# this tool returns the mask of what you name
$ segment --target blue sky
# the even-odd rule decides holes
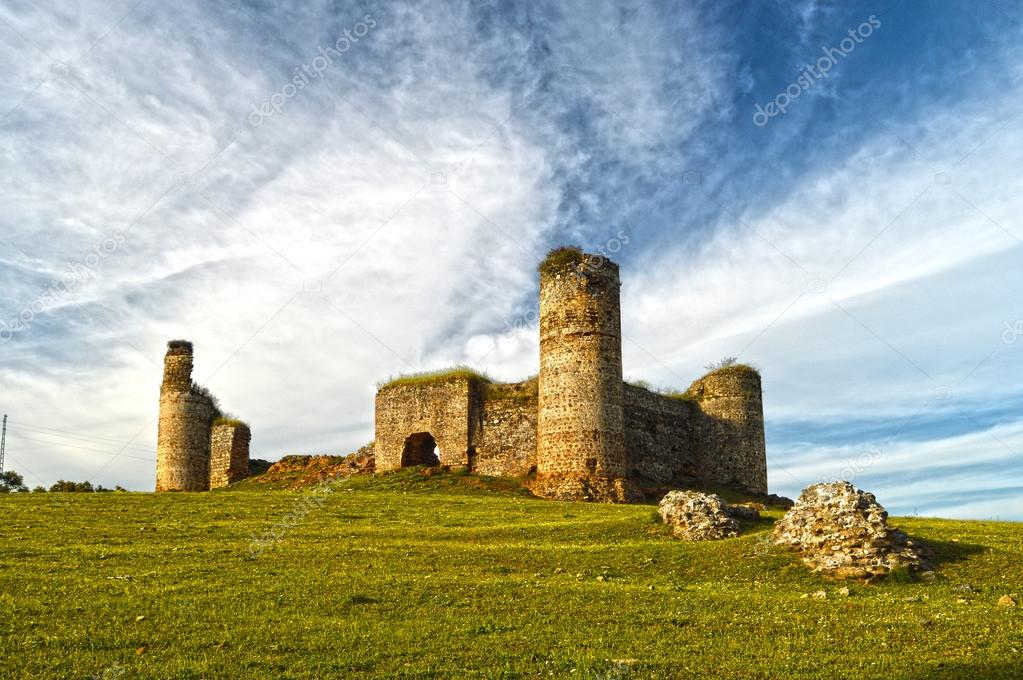
[[[1021,12],[1017,2],[442,2],[157,2],[150,0],[54,3],[0,2],[0,284],[0,407],[11,416],[7,463],[35,486],[68,477],[149,490],[153,486],[157,395],[165,340],[185,336],[197,344],[196,378],[218,392],[227,409],[254,424],[253,456],[349,452],[371,438],[374,383],[393,374],[467,362],[507,380],[537,371],[536,263],[551,246],[567,243],[610,249],[622,267],[625,373],[665,388],[683,388],[723,355],[758,365],[764,375],[770,486],[787,496],[820,479],[844,477],[873,492],[894,513],[1023,520],[1023,323],[1020,219],[1023,151]]]

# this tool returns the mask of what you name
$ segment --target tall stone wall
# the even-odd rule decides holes
[[[517,384],[488,386],[483,404],[482,415],[482,425],[476,444],[476,454],[472,467],[474,472],[481,475],[522,477],[530,473],[537,465],[537,426],[538,400],[535,380]]]
[[[375,441],[376,471],[387,471],[402,467],[402,457],[406,442],[413,434],[428,433],[434,438],[439,449],[440,465],[469,466],[474,453],[473,447],[480,426],[484,385],[476,379],[460,377],[429,382],[398,383],[382,387],[377,393],[375,405]]]
[[[698,433],[700,455],[698,473],[702,479],[739,487],[758,493],[767,493],[766,445],[765,438],[761,378],[757,371],[749,367],[740,365],[717,370],[694,382],[687,393],[697,400],[704,415]]]
[[[697,438],[702,417],[699,407],[694,400],[670,398],[637,386],[625,384],[624,391],[625,432],[629,475],[664,484],[683,479],[691,479],[698,476],[700,452]]]
[[[247,477],[249,472],[249,449],[251,438],[251,432],[247,425],[237,423],[214,424],[211,435],[209,485],[210,489],[222,487]]]
[[[540,362],[538,419],[537,476],[534,493],[553,498],[622,501],[634,494],[627,481],[622,369],[619,276],[617,265],[598,256],[586,256],[586,262],[599,262],[599,266],[586,266],[579,261],[562,266],[540,266]]]
[[[192,390],[193,349],[190,343],[177,342],[170,345],[165,357],[164,379],[161,388],[157,449],[157,491],[200,491],[209,489],[209,465],[211,426],[216,413],[214,405],[209,398]]]

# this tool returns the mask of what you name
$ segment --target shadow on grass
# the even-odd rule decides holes
[[[997,679],[1017,679],[1023,676],[1023,661],[1018,662],[966,663],[943,663],[931,664],[918,668],[915,673],[902,676],[908,680],[930,680],[972,678]]]
[[[981,545],[952,541],[946,541],[909,535],[910,540],[915,544],[923,548],[926,552],[926,556],[934,568],[938,568],[946,564],[966,561],[972,556],[985,552],[987,548]]]

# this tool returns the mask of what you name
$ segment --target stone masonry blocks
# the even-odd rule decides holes
[[[209,485],[210,489],[222,487],[247,477],[249,469],[249,447],[252,433],[247,425],[236,423],[215,424],[212,429],[210,451],[210,470]]]
[[[754,369],[746,366],[733,366],[714,371],[693,383],[688,392],[698,400],[701,412],[705,415],[699,435],[700,457],[699,476],[704,479],[739,487],[758,493],[767,493],[766,444],[765,440],[761,377]]]
[[[542,271],[540,279],[540,358],[536,490],[543,495],[562,496],[569,492],[565,487],[587,487],[583,480],[623,480],[627,475],[621,348],[621,332],[618,266],[603,259],[601,266],[592,268],[579,267],[572,271]],[[625,500],[617,497],[598,498],[605,493],[617,495],[614,485],[598,484],[589,492],[597,500]]]
[[[376,471],[386,471],[401,468],[405,441],[413,434],[428,433],[435,437],[441,465],[468,466],[471,450],[480,421],[482,383],[474,379],[460,377],[426,384],[397,384],[383,387],[376,395],[375,438]]]

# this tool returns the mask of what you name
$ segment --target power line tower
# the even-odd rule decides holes
[[[0,474],[2,474],[4,470],[4,459],[6,435],[7,423],[8,416],[5,414],[3,417],[2,434],[0,434]]]

